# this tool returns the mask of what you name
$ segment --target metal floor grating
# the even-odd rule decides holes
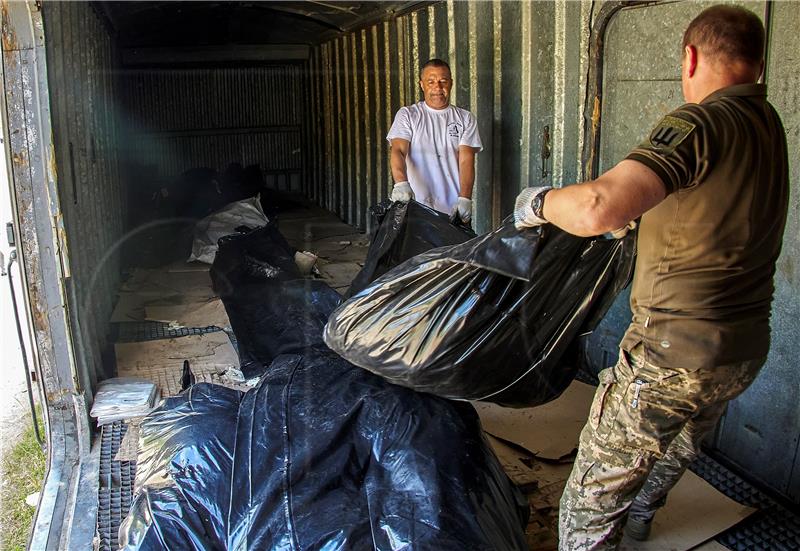
[[[111,342],[129,343],[182,337],[192,335],[198,335],[224,331],[227,335],[234,349],[238,352],[238,343],[233,331],[215,326],[209,326],[201,328],[190,328],[170,329],[169,324],[158,322],[146,321],[142,322],[128,322],[112,324]]]
[[[99,551],[116,551],[118,547],[118,536],[120,524],[127,514],[131,504],[136,470],[136,461],[113,461],[119,449],[123,438],[127,430],[127,424],[120,422],[115,423],[103,426],[101,430],[101,448],[100,452],[97,529],[100,542]]]
[[[137,342],[173,338],[217,332],[224,330],[215,326],[210,326],[202,328],[170,328],[170,324],[158,322],[145,321],[143,322],[127,322],[112,324],[112,340],[116,342]]]
[[[737,502],[760,509],[744,520],[715,538],[717,542],[734,551],[791,550],[800,549],[800,517],[797,512],[785,507],[710,457],[703,455],[689,467],[696,474],[700,476],[721,492]]]

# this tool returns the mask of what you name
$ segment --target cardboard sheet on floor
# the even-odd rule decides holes
[[[139,425],[141,418],[137,418],[132,420],[128,421],[128,426],[125,434],[120,443],[119,448],[116,454],[113,458],[114,461],[136,461],[138,453]]]
[[[344,292],[350,285],[354,277],[361,270],[362,265],[355,262],[332,262],[322,261],[318,263],[318,269],[324,281],[332,288],[340,292]]]
[[[691,549],[733,526],[755,511],[732,500],[718,491],[700,477],[688,470],[673,490],[669,494],[667,503],[654,519],[650,537],[645,543],[624,538],[620,547],[620,551],[656,551],[671,550],[682,551]]]
[[[316,241],[311,244],[311,251],[321,258],[336,262],[364,262],[367,252],[369,243],[367,238],[362,234],[349,234],[349,235],[330,237],[324,238]]]
[[[183,361],[189,360],[191,370],[198,382],[206,382],[232,386],[224,375],[231,368],[239,369],[238,357],[227,335],[223,331],[206,334],[131,343],[115,343],[118,376],[144,377],[156,383],[161,391],[162,396],[176,395],[180,392]]]
[[[209,298],[216,296],[211,287],[211,280],[207,271],[170,272],[165,269],[136,269],[132,275],[122,285],[122,291],[133,293],[152,298],[176,295],[195,297]]]
[[[230,322],[221,299],[215,297],[206,301],[172,305],[145,305],[145,320],[167,323],[174,327],[202,328],[212,326],[223,328],[230,328]]]
[[[110,323],[117,323],[143,321],[145,318],[145,306],[148,301],[148,298],[135,293],[125,292],[121,292],[118,296],[115,306],[110,319]]]
[[[308,248],[316,241],[325,238],[352,235],[355,228],[330,215],[324,219],[309,219],[285,220],[280,218],[278,219],[279,230],[292,245],[298,247],[302,244],[303,248]]]
[[[508,474],[518,484],[531,485],[531,479],[538,486],[528,497],[534,511],[545,511],[558,505],[558,500],[571,470],[571,462],[560,465],[538,459],[556,460],[567,457],[577,446],[579,434],[587,418],[595,387],[575,381],[557,400],[543,406],[516,410],[483,403],[474,403],[486,433],[499,437],[489,439]],[[728,498],[691,471],[687,471],[670,494],[666,505],[658,514],[654,522],[651,538],[645,543],[624,539],[620,549],[630,551],[658,551],[669,550],[682,551],[692,549],[738,523],[754,511]],[[532,452],[526,458],[525,450]],[[554,524],[550,530],[557,530]],[[551,514],[553,523],[556,517]]]
[[[480,416],[484,431],[490,434],[517,444],[539,457],[552,460],[569,459],[571,454],[576,448],[580,432],[587,419],[595,387],[574,380],[564,393],[557,399],[544,405],[532,408],[507,408],[492,404],[480,402],[473,403]]]

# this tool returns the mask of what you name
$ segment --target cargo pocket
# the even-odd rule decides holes
[[[599,383],[592,405],[590,415],[590,424],[595,431],[598,431],[603,416],[607,413],[608,403],[607,403],[610,392],[617,381],[613,368],[606,368],[598,373]]]

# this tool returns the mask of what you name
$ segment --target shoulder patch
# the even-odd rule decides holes
[[[649,143],[660,152],[669,154],[695,130],[696,125],[692,123],[677,117],[666,115],[653,130],[649,137]]]

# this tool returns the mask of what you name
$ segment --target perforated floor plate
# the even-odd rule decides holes
[[[99,501],[97,525],[101,551],[114,551],[118,549],[118,538],[119,528],[130,507],[136,471],[136,463],[132,461],[113,461],[128,427],[124,422],[116,422],[112,424],[103,426],[101,430],[101,449],[100,454],[98,499]]]
[[[170,328],[169,324],[158,322],[144,321],[146,322],[129,322],[112,324],[112,340],[116,342],[139,342],[151,340],[165,339],[216,332],[223,330],[215,326],[210,326],[202,328]]]
[[[717,542],[735,551],[792,550],[800,549],[800,517],[796,512],[785,507],[745,480],[710,457],[704,455],[689,467],[721,492],[740,503],[760,509],[746,519],[715,538]]]

